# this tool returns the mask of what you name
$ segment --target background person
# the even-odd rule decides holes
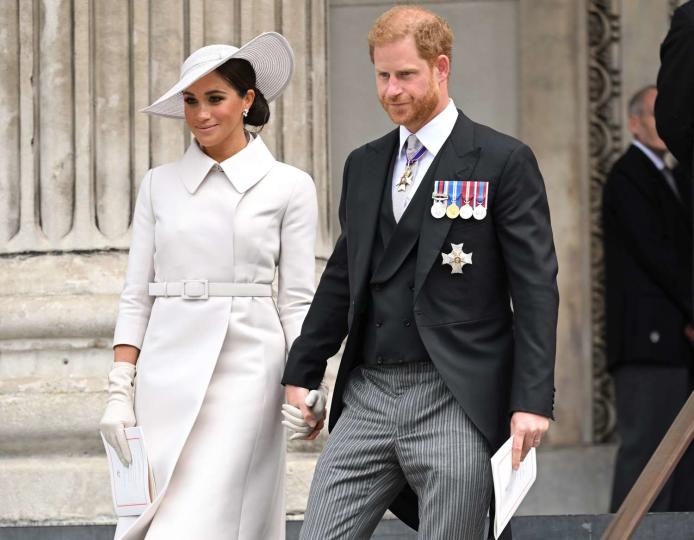
[[[240,48],[215,44],[195,51],[182,65],[180,80],[145,112],[185,120],[195,139],[180,160],[149,170],[142,183],[136,206],[128,268],[114,339],[115,363],[109,378],[109,401],[100,427],[125,462],[129,459],[122,427],[136,424],[142,426],[159,495],[140,517],[119,519],[116,538],[282,539],[285,535],[284,465],[285,443],[279,408],[283,400],[280,382],[286,352],[298,334],[314,292],[314,248],[317,207],[314,183],[307,173],[275,160],[259,135],[248,132],[246,126],[262,126],[270,119],[268,103],[284,90],[293,72],[293,54],[287,41],[279,34],[266,32]],[[277,307],[270,294],[276,268],[279,272]]]
[[[655,113],[657,130],[671,152],[678,160],[687,174],[692,173],[694,150],[694,73],[691,66],[694,61],[694,0],[690,0],[674,11],[670,29],[662,44],[660,53],[661,63],[657,84],[658,88],[658,98],[655,105]],[[694,341],[694,335],[689,337]]]
[[[604,247],[606,268],[607,360],[615,384],[618,432],[620,441],[615,468],[611,506],[613,513],[618,509],[694,387],[692,346],[684,331],[692,318],[691,301],[692,239],[688,184],[668,169],[663,160],[668,149],[657,133],[653,112],[657,93],[655,86],[647,86],[630,99],[628,127],[633,137],[632,144],[614,165],[604,186],[603,211]],[[690,449],[652,506],[651,511],[694,510],[694,449]]]
[[[328,360],[348,335],[335,386],[330,423],[332,432],[316,466],[301,536],[305,539],[369,538],[388,505],[406,522],[419,528],[420,538],[480,538],[493,493],[489,456],[513,433],[516,465],[532,446],[538,446],[552,416],[558,293],[556,283],[557,268],[544,183],[531,150],[522,143],[469,120],[447,96],[453,34],[445,20],[422,8],[395,7],[377,19],[368,37],[375,70],[378,98],[397,129],[353,151],[345,163],[339,217],[342,231],[321,280],[301,334],[292,347],[284,375],[288,403],[302,409],[309,422],[316,422],[303,402],[310,389],[318,388]],[[432,197],[440,179],[455,191],[442,215],[440,201]],[[476,185],[477,195],[461,194],[462,185]]]

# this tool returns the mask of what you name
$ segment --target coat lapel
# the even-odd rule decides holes
[[[353,177],[361,183],[355,191],[355,195],[353,209],[350,213],[349,251],[353,256],[354,265],[353,270],[358,286],[366,285],[370,271],[370,263],[376,231],[378,230],[379,212],[384,191],[384,183],[390,182],[393,160],[398,141],[398,129],[367,145],[365,158],[361,164],[361,168]]]
[[[440,158],[433,176],[427,175],[427,183],[419,187],[432,193],[434,180],[463,180],[472,177],[477,163],[481,156],[482,149],[474,146],[473,129],[473,122],[459,111],[458,119],[449,138],[440,151]],[[419,239],[414,286],[414,295],[416,299],[427,276],[435,261],[439,260],[442,245],[451,227],[453,220],[446,217],[436,219],[425,211],[422,220]]]

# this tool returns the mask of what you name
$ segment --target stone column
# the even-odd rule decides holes
[[[584,1],[566,0],[520,0],[520,55],[521,77],[520,136],[535,152],[546,183],[559,265],[560,304],[556,370],[556,424],[551,427],[549,437],[550,443],[564,445],[585,443],[592,441],[590,317],[590,251],[588,219],[587,76],[587,54],[586,5]]]
[[[326,127],[325,0],[38,0],[31,2],[10,0],[0,2],[0,56],[3,66],[0,122],[4,143],[0,153],[0,359],[0,523],[101,522],[113,520],[102,445],[98,435],[98,420],[105,402],[105,377],[112,361],[111,340],[126,263],[133,206],[141,178],[150,167],[179,158],[191,138],[181,121],[149,117],[138,112],[177,81],[181,62],[194,49],[213,42],[240,45],[261,32],[275,30],[287,36],[296,53],[296,75],[282,98],[273,103],[271,124],[261,134],[277,158],[310,172],[318,185],[320,216],[317,251],[324,257],[329,250]]]

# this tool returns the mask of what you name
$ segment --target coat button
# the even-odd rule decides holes
[[[651,343],[655,344],[659,342],[660,340],[660,336],[659,332],[655,331],[652,331],[649,336]]]
[[[377,328],[381,328],[383,324],[381,321],[377,321],[379,322],[376,322],[376,326]]]
[[[382,356],[378,356],[377,359],[377,364],[383,364],[383,360],[384,360]]]
[[[414,286],[415,285],[411,284],[410,283],[409,288],[412,291],[414,291]]]
[[[411,325],[411,321],[407,320],[406,320],[402,322],[405,327],[410,327]]]

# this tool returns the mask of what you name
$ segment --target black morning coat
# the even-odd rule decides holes
[[[603,220],[606,273],[607,355],[608,368],[613,369],[626,364],[645,364],[689,367],[691,363],[691,347],[684,334],[685,326],[692,318],[692,241],[690,195],[689,184],[677,175],[680,200],[675,194],[664,178],[663,174],[640,149],[632,145],[614,165],[609,175],[603,191]]]
[[[690,182],[694,175],[694,0],[690,0],[678,8],[673,15],[670,29],[661,46],[660,54],[661,62],[657,83],[658,93],[655,106],[655,114],[658,133],[670,151],[678,160],[688,175],[691,171]]]
[[[425,204],[418,233],[404,239],[394,235],[384,257],[396,270],[416,243],[417,259],[413,289],[415,322],[429,356],[457,400],[495,451],[510,435],[510,418],[513,411],[526,411],[552,418],[554,399],[554,369],[558,306],[557,265],[544,183],[532,150],[518,141],[477,123],[473,123],[460,110],[455,126],[417,189],[433,192],[435,180],[476,180],[489,182],[488,214],[483,220],[435,219]],[[400,142],[398,129],[353,151],[345,162],[339,214],[341,233],[323,274],[300,334],[290,350],[282,383],[316,389],[324,376],[327,359],[337,353],[345,335],[347,339],[336,381],[329,422],[331,430],[341,413],[343,392],[351,371],[363,362],[360,335],[366,316],[373,248],[385,182],[390,182],[389,166]],[[408,486],[390,508],[413,529],[418,526],[416,497]],[[442,252],[450,253],[452,243],[463,243],[465,253],[472,252],[472,264],[464,267],[463,274],[451,274],[451,267],[442,263]]]

